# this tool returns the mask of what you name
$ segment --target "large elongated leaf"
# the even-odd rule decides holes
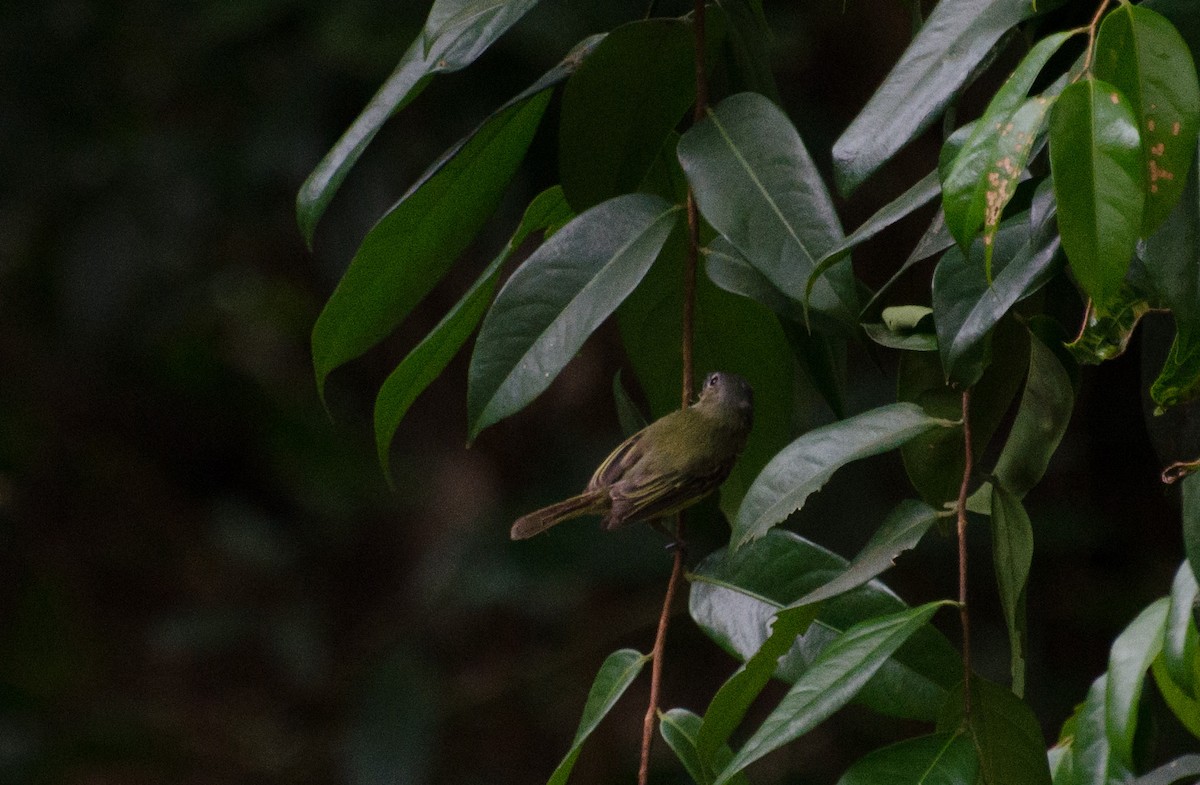
[[[1139,703],[1144,681],[1151,664],[1162,649],[1169,599],[1165,597],[1154,602],[1139,614],[1114,641],[1110,653],[1106,690],[1105,725],[1113,761],[1130,770],[1134,768],[1133,749]]]
[[[383,383],[376,399],[374,417],[376,444],[381,466],[390,483],[389,450],[396,429],[413,401],[444,369],[482,318],[491,299],[501,267],[530,234],[564,223],[571,215],[560,188],[555,186],[542,193],[531,202],[520,224],[507,244],[462,297],[434,328],[404,359]]]
[[[599,669],[591,688],[572,745],[548,781],[548,785],[564,785],[567,781],[584,743],[638,675],[650,657],[630,649],[621,649],[609,655]]]
[[[1025,588],[1031,566],[1033,553],[1033,533],[1031,523],[1018,497],[1000,483],[992,487],[991,509],[993,557],[1000,599],[1010,642],[1010,666],[1013,692],[1019,697],[1023,695],[1026,653]]]
[[[783,608],[840,576],[847,568],[847,561],[793,533],[776,528],[760,539],[734,553],[724,548],[708,556],[697,566],[690,596],[690,611],[697,624],[721,647],[743,661],[763,650],[772,618]],[[930,627],[916,633],[871,679],[856,700],[874,710],[892,716],[929,720],[935,719],[950,689],[961,677],[960,658],[945,636]],[[839,634],[858,622],[905,609],[905,604],[876,580],[866,585],[824,601],[817,607],[817,618],[780,661],[774,676],[795,683]]]
[[[567,83],[563,92],[559,129],[558,169],[570,207],[579,212],[612,197],[637,190],[667,136],[694,102],[694,78],[692,25],[685,19],[647,19],[622,26],[610,32]]]
[[[1076,715],[1073,741],[1071,747],[1073,761],[1072,766],[1078,785],[1107,785],[1114,782],[1124,782],[1132,779],[1133,771],[1113,756],[1106,724],[1106,676],[1102,675],[1093,682],[1083,705]]]
[[[327,376],[333,369],[364,352],[391,332],[443,276],[495,208],[506,185],[522,159],[551,96],[548,89],[518,103],[491,118],[440,169],[402,199],[370,230],[313,327],[312,346],[318,391],[322,394]]]
[[[966,727],[978,755],[981,778],[986,785],[1050,785],[1051,779],[1045,744],[1039,723],[1029,706],[1007,689],[979,677],[971,677],[970,715],[964,718],[962,686],[947,700],[946,711],[938,725],[939,732]]]
[[[1191,52],[1175,27],[1165,18],[1154,11],[1135,5],[1121,5],[1106,16],[1096,40],[1095,75],[1117,87],[1131,101],[1142,141],[1142,168],[1146,201],[1140,235],[1147,236],[1165,220],[1180,196],[1192,162],[1200,124],[1200,84]]]
[[[1106,309],[1117,296],[1126,273],[1141,228],[1145,191],[1141,162],[1141,138],[1130,102],[1113,84],[1089,78],[1070,85],[1060,94],[1050,118],[1050,156],[1062,243],[1077,281],[1099,309]]]
[[[976,753],[969,736],[962,731],[935,734],[908,739],[871,752],[853,764],[838,781],[837,785],[963,785],[974,782],[979,765]]]
[[[1196,754],[1182,756],[1134,780],[1132,785],[1172,785],[1188,777],[1195,777],[1200,776],[1200,755]]]
[[[504,285],[483,322],[469,369],[468,409],[470,437],[474,438],[482,429],[521,409],[547,388],[588,337],[610,315],[645,275],[676,223],[680,211],[657,196],[634,194],[615,198],[577,216],[532,254]]]
[[[304,182],[297,196],[297,217],[303,235],[310,246],[316,225],[349,171],[386,120],[417,96],[435,73],[459,70],[470,64],[512,25],[536,4],[539,0],[436,0],[428,15],[424,29],[408,48],[394,71],[362,112]]]
[[[937,609],[948,603],[942,600],[861,623],[848,630],[831,644],[795,684],[757,730],[749,738],[715,780],[716,785],[728,782],[748,765],[774,750],[802,736],[851,700],[873,674],[902,643],[929,621]]]
[[[1033,3],[1028,0],[941,0],[883,83],[833,147],[836,183],[840,192],[846,196],[904,146],[932,124],[969,80],[1003,34],[1020,22],[1057,3]]]
[[[1200,634],[1193,619],[1193,609],[1196,604],[1200,590],[1188,564],[1184,562],[1177,572],[1173,583],[1164,634],[1162,657],[1166,668],[1174,682],[1187,694],[1200,698],[1200,666]],[[1196,721],[1200,725],[1200,714]]]
[[[801,507],[808,496],[820,488],[836,470],[847,463],[894,449],[916,436],[939,427],[947,427],[952,423],[929,416],[917,405],[897,402],[814,430],[798,438],[775,456],[754,481],[740,506],[730,542],[735,549],[761,536]]]
[[[969,249],[980,227],[984,228],[984,247],[990,250],[1004,208],[1015,193],[1017,181],[1024,169],[1050,103],[1046,96],[1025,100],[1035,79],[1050,58],[1073,33],[1067,32],[1051,35],[1037,43],[996,94],[963,146],[943,174],[942,193],[947,224],[962,249]],[[986,255],[990,277],[991,252]]]
[[[702,720],[699,716],[685,709],[673,708],[662,714],[660,720],[660,733],[697,785],[711,785],[715,771],[702,760],[698,747],[698,739]],[[718,767],[723,768],[732,757],[732,752],[726,744],[717,750],[715,757]],[[743,775],[731,781],[739,785],[749,782]]]
[[[1182,485],[1182,506],[1183,538],[1187,560],[1195,577],[1200,581],[1200,473],[1193,473],[1184,479]]]
[[[797,132],[781,110],[760,94],[744,93],[725,99],[704,121],[690,128],[680,141],[678,155],[704,217],[784,294],[803,302],[807,281],[819,257],[843,241],[844,236],[827,189]],[[811,307],[845,323],[853,323],[858,309],[853,275],[848,263],[829,270],[813,288]]]

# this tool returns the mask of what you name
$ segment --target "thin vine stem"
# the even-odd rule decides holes
[[[962,633],[962,656],[964,680],[964,717],[969,718],[971,707],[970,688],[971,666],[969,610],[967,604],[967,583],[968,575],[966,533],[967,521],[967,493],[973,468],[972,445],[972,437],[969,417],[970,411],[970,387],[962,392],[962,410],[964,453],[964,469],[956,506],[958,551],[959,594],[958,598]]]
[[[675,525],[675,544],[672,569],[661,611],[652,652],[650,694],[644,719],[638,780],[639,785],[648,785],[650,755],[660,699],[665,643],[674,601],[683,576],[685,552],[683,545],[685,535],[684,516],[678,513]],[[690,406],[694,391],[694,369],[693,360],[695,292],[699,250],[699,215],[693,191],[689,186],[687,197],[688,244],[684,267],[681,343],[682,376],[681,383],[681,409]],[[708,91],[704,54],[705,44],[705,0],[694,0],[693,31],[696,99],[693,114],[694,122],[702,120],[706,112]]]

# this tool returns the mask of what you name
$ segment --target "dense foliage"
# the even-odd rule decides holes
[[[367,233],[312,331],[317,382],[387,337],[440,281],[498,205],[557,92],[558,183],[535,198],[495,260],[384,382],[375,403],[375,434],[385,473],[393,437],[409,407],[478,330],[469,367],[467,404],[469,437],[521,411],[545,390],[603,323],[614,318],[638,384],[655,416],[678,405],[683,301],[695,298],[695,365],[744,374],[756,392],[756,431],[719,499],[732,531],[728,546],[708,554],[691,570],[690,613],[697,626],[743,664],[716,688],[703,715],[676,707],[660,714],[662,737],[698,784],[743,782],[750,764],[799,739],[848,702],[927,725],[929,732],[871,752],[848,769],[841,782],[1095,783],[1167,783],[1200,774],[1200,755],[1157,759],[1146,722],[1143,684],[1150,677],[1165,701],[1165,718],[1200,740],[1200,640],[1196,620],[1200,558],[1200,476],[1190,474],[1200,446],[1164,471],[1164,482],[1182,480],[1184,560],[1172,584],[1113,641],[1110,660],[1047,755],[1038,720],[1025,702],[1027,590],[1036,530],[1022,499],[1040,481],[1072,417],[1081,367],[1120,356],[1146,312],[1170,311],[1176,335],[1149,393],[1159,414],[1200,398],[1200,175],[1195,164],[1200,123],[1200,13],[1190,0],[1150,0],[1140,5],[1016,0],[943,0],[915,25],[911,44],[831,150],[837,189],[845,195],[861,187],[904,146],[940,122],[946,133],[937,169],[846,235],[827,185],[779,98],[766,54],[770,17],[755,0],[720,0],[698,14],[634,21],[585,40],[444,154]],[[345,176],[380,127],[438,74],[465,68],[537,3],[532,0],[438,0],[393,74],[304,184],[297,201],[300,224],[308,241]],[[928,622],[950,599],[908,605],[877,578],[929,531],[967,521],[991,532],[996,591],[1010,642],[1009,685],[1002,686],[971,673],[965,628],[961,650]],[[843,465],[893,450],[901,453],[913,488],[849,562],[781,526]],[[887,283],[873,292],[855,275],[850,250],[938,199],[941,208]],[[563,783],[592,731],[651,657],[622,648],[599,669],[573,744],[550,781]],[[843,360],[848,345],[869,342],[900,354],[895,403],[856,412]],[[1024,48],[979,117],[956,127],[957,99],[1004,53]],[[797,384],[818,390],[838,419],[800,435],[792,432]],[[918,303],[890,302],[890,283],[925,260],[935,260],[930,298]],[[688,257],[685,204],[693,198],[701,216],[702,272],[694,293],[681,284]],[[773,676],[790,685],[764,719],[742,728],[749,709]],[[1051,293],[1071,291],[1080,292],[1071,324]],[[511,272],[507,263],[532,235],[543,242]],[[689,121],[699,92],[704,116]]]

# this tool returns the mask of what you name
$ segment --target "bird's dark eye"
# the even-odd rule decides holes
[[[720,375],[716,373],[713,373],[708,377],[706,385],[710,387],[715,385],[717,382]]]

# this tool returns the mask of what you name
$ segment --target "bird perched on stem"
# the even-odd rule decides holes
[[[598,466],[583,493],[520,517],[511,528],[512,540],[526,539],[567,520],[587,515],[601,515],[603,529],[610,530],[631,522],[656,519],[678,512],[703,498],[727,478],[748,437],[753,421],[753,392],[746,380],[735,374],[716,372],[707,375],[697,403],[666,415],[626,439]]]

